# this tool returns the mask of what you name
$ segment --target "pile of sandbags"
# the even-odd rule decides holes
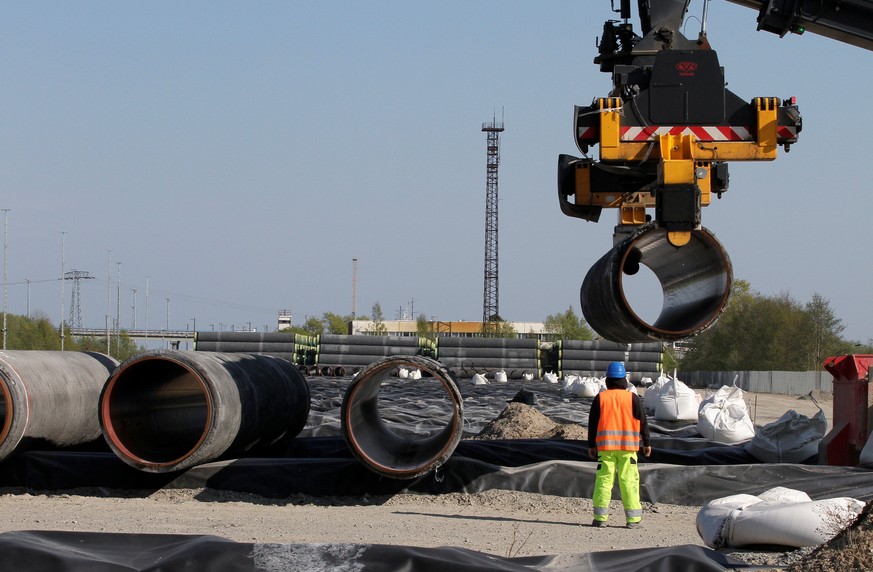
[[[707,546],[717,549],[747,547],[757,545],[771,545],[793,547],[807,547],[822,544],[834,536],[853,521],[864,508],[864,502],[853,498],[843,497],[813,501],[805,492],[780,487],[776,487],[756,496],[745,494],[733,495],[713,500],[702,507],[696,519],[698,533]]]
[[[589,398],[595,397],[605,386],[605,382],[595,377],[585,377],[572,374],[564,377],[563,391],[578,397]]]

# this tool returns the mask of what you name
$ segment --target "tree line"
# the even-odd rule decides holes
[[[61,350],[61,339],[59,327],[51,323],[47,316],[38,313],[32,317],[10,314],[6,315],[6,349],[15,350]],[[75,336],[71,333],[69,326],[65,324],[63,343],[64,351],[86,351],[106,353],[107,345],[105,337]],[[119,332],[111,332],[110,354],[119,361],[123,361],[143,351],[123,330]]]
[[[687,341],[687,351],[678,366],[687,371],[702,370],[715,371],[750,370],[800,371],[822,370],[825,358],[836,355],[873,353],[870,339],[865,344],[855,340],[846,340],[841,336],[846,326],[834,313],[827,299],[815,292],[807,303],[798,302],[787,293],[767,296],[754,291],[747,281],[739,280],[734,282],[730,300],[723,314],[712,328]]]

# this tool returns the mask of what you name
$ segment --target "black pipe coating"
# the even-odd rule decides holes
[[[678,340],[698,334],[714,324],[727,305],[732,284],[732,266],[727,253],[712,233],[704,228],[692,231],[690,243],[680,247],[673,246],[667,239],[666,230],[650,223],[642,226],[609,251],[590,268],[582,284],[580,295],[583,314],[588,324],[599,334],[609,340],[625,343]],[[623,273],[634,274],[638,265],[645,265],[655,274],[662,288],[663,302],[659,317],[651,324],[640,318],[630,306],[623,289]]]
[[[161,473],[180,470],[220,458],[243,453],[294,437],[303,429],[309,413],[310,396],[308,383],[296,366],[286,360],[267,355],[155,350],[134,357],[121,364],[110,377],[100,396],[99,417],[104,436],[112,449],[124,462],[143,471]]]

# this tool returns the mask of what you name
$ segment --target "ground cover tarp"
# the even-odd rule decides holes
[[[709,549],[691,545],[663,548],[605,552],[564,556],[543,556],[504,558],[455,547],[424,548],[400,546],[353,544],[263,544],[241,543],[215,536],[92,533],[47,531],[20,531],[0,534],[0,551],[3,555],[3,568],[7,570],[51,570],[55,572],[94,572],[214,570],[225,572],[304,570],[312,572],[342,570],[414,570],[418,572],[442,572],[449,570],[528,572],[532,570],[564,570],[570,572],[627,572],[632,570],[701,572],[722,571],[728,566],[738,569],[748,567],[744,563]]]

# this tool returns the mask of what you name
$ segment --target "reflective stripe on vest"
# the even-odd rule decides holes
[[[600,417],[597,429],[596,443],[598,450],[622,450],[635,451],[639,449],[640,431],[640,421],[633,417],[633,393],[623,389],[611,389],[602,392],[597,396],[600,401]]]

